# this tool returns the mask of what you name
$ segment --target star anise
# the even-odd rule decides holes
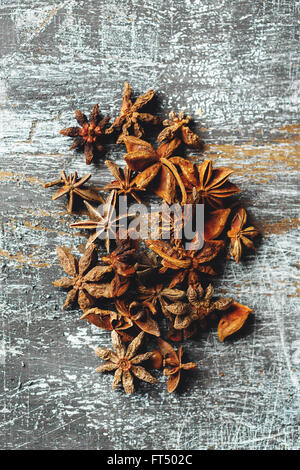
[[[251,226],[243,228],[246,222],[247,218],[247,214],[244,208],[240,208],[237,212],[233,219],[231,225],[231,229],[226,233],[230,239],[230,254],[238,264],[239,260],[240,261],[242,253],[242,242],[247,248],[255,250],[255,246],[251,239],[258,235],[259,233],[255,227]]]
[[[139,254],[137,258],[136,269],[136,273],[139,279],[142,280],[147,279],[150,275],[155,275],[160,267],[160,263],[158,258],[154,252],[150,251],[144,251]]]
[[[178,386],[181,376],[182,370],[189,370],[197,368],[197,364],[192,362],[186,363],[182,363],[183,349],[181,345],[176,353],[173,347],[168,343],[160,338],[159,337],[158,342],[159,348],[164,358],[163,362],[163,366],[165,367],[163,371],[164,375],[168,376],[167,387],[168,392],[172,394]]]
[[[203,247],[199,250],[185,250],[181,244],[171,245],[164,241],[160,240],[146,240],[145,242],[149,248],[159,255],[162,259],[162,265],[161,272],[164,272],[168,269],[177,270],[178,272],[173,278],[169,286],[171,289],[187,277],[188,279],[188,284],[191,285],[199,283],[199,272],[211,275],[215,274],[212,268],[207,263],[215,258],[224,246],[224,242],[221,240],[211,240],[205,241]]]
[[[149,169],[157,175],[153,181],[152,189],[154,193],[161,197],[169,204],[175,201],[176,191],[176,185],[179,185],[182,195],[182,204],[186,203],[186,192],[185,187],[181,179],[175,166],[169,159],[176,149],[180,144],[180,139],[175,138],[169,142],[161,144],[156,151],[151,144],[138,138],[132,136],[128,136],[123,139],[127,149],[127,153],[124,158],[129,168],[138,172]]]
[[[102,261],[109,265],[120,275],[126,277],[132,276],[135,272],[137,242],[129,238],[121,239],[118,236],[116,239],[116,246],[115,250],[110,253],[102,257]]]
[[[144,305],[147,305],[153,314],[158,314],[158,307],[160,306],[162,312],[167,318],[171,319],[172,317],[169,313],[167,309],[168,301],[175,302],[183,299],[186,295],[184,291],[177,289],[164,287],[161,283],[151,286],[146,286],[140,283],[137,288],[138,298]]]
[[[218,337],[222,343],[226,337],[235,333],[240,330],[245,323],[248,317],[252,312],[252,309],[244,305],[240,304],[234,301],[226,312],[221,318],[218,325]]]
[[[190,327],[192,322],[199,322],[201,327],[205,327],[206,325],[205,319],[214,312],[227,310],[231,305],[234,299],[230,298],[226,298],[222,297],[216,300],[212,301],[214,290],[210,283],[206,289],[202,288],[201,283],[196,286],[189,286],[187,292],[188,303],[184,302],[174,302],[166,307],[168,311],[175,315],[174,328],[179,330]]]
[[[156,321],[152,317],[151,313],[147,306],[134,301],[129,303],[123,299],[115,299],[115,306],[117,311],[104,310],[96,307],[96,308],[89,309],[82,315],[81,319],[85,318],[86,320],[100,328],[108,330],[124,330],[133,327],[134,325],[146,333],[156,336],[160,336],[160,331]]]
[[[102,329],[110,331],[114,330],[119,332],[122,336],[124,330],[126,330],[132,327],[133,323],[131,319],[115,311],[116,310],[101,309],[98,307],[93,307],[87,309],[79,319],[86,319],[90,323]]]
[[[64,277],[52,283],[54,286],[66,289],[72,288],[69,292],[66,300],[63,306],[63,309],[67,308],[70,304],[74,304],[77,301],[81,309],[85,309],[90,307],[95,303],[95,298],[99,298],[106,295],[110,288],[110,284],[99,284],[99,281],[102,280],[105,275],[113,271],[113,268],[109,266],[96,266],[97,262],[97,245],[90,245],[81,258],[79,262],[76,257],[69,252],[65,247],[59,246],[56,249],[58,257],[65,272],[73,278]]]
[[[112,388],[116,389],[122,379],[123,388],[126,394],[132,394],[134,391],[134,385],[133,376],[137,377],[140,380],[151,383],[157,383],[157,380],[143,367],[139,365],[141,363],[151,358],[154,352],[148,352],[143,354],[135,355],[142,343],[145,334],[142,332],[130,343],[126,351],[125,347],[120,337],[116,331],[112,331],[111,335],[112,343],[114,351],[102,348],[96,348],[95,353],[105,361],[103,364],[96,369],[97,372],[111,371],[115,371]]]
[[[83,147],[87,165],[91,163],[96,152],[100,152],[104,149],[101,143],[102,138],[105,134],[105,128],[111,117],[101,118],[100,112],[98,104],[95,104],[89,118],[79,110],[75,110],[75,117],[78,123],[82,127],[71,127],[60,130],[60,134],[76,138],[70,148],[71,149]]]
[[[189,124],[192,118],[193,117],[189,116],[184,117],[184,111],[182,111],[178,114],[172,110],[169,114],[169,119],[164,120],[163,124],[166,128],[159,134],[157,138],[158,142],[169,141],[177,136],[181,138],[185,144],[194,148],[200,148],[201,142],[199,136],[193,132],[189,129]]]
[[[215,169],[212,168],[212,161],[206,159],[202,164],[196,165],[191,161],[178,157],[173,157],[169,160],[172,164],[179,167],[181,171],[180,176],[186,188],[191,194],[186,202],[189,202],[207,204],[215,208],[223,207],[223,199],[230,197],[235,194],[240,192],[239,188],[227,180],[234,171],[228,168],[222,167]]]
[[[125,196],[130,195],[139,203],[141,203],[141,200],[138,194],[146,190],[147,187],[157,174],[159,170],[159,166],[156,167],[156,171],[150,167],[146,169],[142,172],[136,175],[134,175],[131,169],[127,166],[123,169],[121,168],[113,162],[109,161],[104,162],[108,167],[116,180],[106,185],[104,189],[107,190],[116,190],[118,195],[122,194]]]
[[[94,190],[90,188],[84,187],[84,185],[91,177],[90,173],[86,175],[79,179],[76,171],[68,176],[66,174],[63,170],[59,179],[44,184],[43,187],[46,188],[58,185],[63,186],[59,189],[58,189],[52,197],[52,200],[55,200],[65,195],[68,195],[68,200],[67,209],[68,213],[72,213],[73,211],[76,198],[92,202],[99,203],[103,203],[104,201],[100,194]]]
[[[70,224],[70,228],[78,228],[92,230],[96,231],[90,236],[86,246],[90,246],[97,238],[101,239],[105,238],[105,246],[108,254],[110,250],[110,240],[116,238],[120,220],[128,216],[128,214],[117,216],[115,208],[116,206],[116,198],[117,194],[116,191],[112,191],[109,195],[105,202],[101,207],[101,213],[88,203],[84,202],[89,212],[90,219]]]
[[[132,90],[128,82],[124,82],[123,100],[119,116],[115,120],[113,124],[106,130],[106,134],[111,134],[116,129],[121,129],[121,133],[117,139],[117,143],[121,143],[123,141],[123,137],[129,135],[129,131],[132,129],[133,134],[137,137],[143,137],[144,131],[140,123],[141,122],[151,123],[155,125],[159,124],[160,120],[158,117],[148,113],[142,113],[138,111],[152,100],[154,96],[154,92],[152,89],[137,98],[133,104],[131,98]]]

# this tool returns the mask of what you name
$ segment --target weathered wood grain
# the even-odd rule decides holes
[[[0,4],[1,66],[0,94],[1,294],[1,336],[0,340],[1,400],[0,447],[12,449],[299,449],[299,391],[300,369],[298,256],[300,123],[299,16],[300,1],[296,0],[251,1],[225,0],[146,0],[76,1],[34,0],[12,1],[2,0]],[[59,129],[74,124],[73,111],[78,108],[88,112],[97,101],[104,114],[117,115],[124,79],[128,79],[137,95],[152,87],[157,91],[157,107],[162,118],[172,109],[185,110],[194,117],[195,127],[204,138],[204,153],[188,152],[194,159],[212,158],[217,165],[231,166],[237,174],[233,179],[244,190],[241,197],[253,221],[265,234],[257,252],[240,265],[229,261],[222,276],[216,283],[217,291],[228,293],[255,310],[247,332],[221,345],[214,330],[186,343],[189,360],[200,364],[181,394],[167,395],[164,378],[158,374],[159,384],[153,387],[142,385],[134,397],[126,397],[121,391],[111,392],[111,375],[98,376],[94,371],[99,362],[93,352],[95,346],[110,346],[109,334],[80,321],[78,311],[65,312],[61,309],[65,295],[51,285],[59,270],[54,247],[60,243],[72,247],[76,254],[81,250],[86,239],[68,225],[79,216],[69,216],[62,201],[51,202],[51,190],[43,190],[42,183],[55,178],[62,168],[82,174],[91,171],[95,185],[102,186],[111,178],[102,160],[86,168],[83,155],[69,151],[70,140],[59,135]],[[109,143],[105,157],[121,163],[124,148]]]

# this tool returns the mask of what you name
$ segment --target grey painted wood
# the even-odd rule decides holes
[[[0,98],[1,204],[1,360],[0,447],[13,449],[299,449],[299,384],[300,374],[299,305],[297,232],[299,225],[299,194],[298,190],[300,77],[299,62],[299,0],[246,1],[230,0],[145,0],[78,1],[32,0],[13,1],[2,0],[0,4],[1,64]],[[181,393],[168,396],[162,374],[156,387],[142,385],[134,396],[128,397],[121,391],[111,392],[112,375],[98,376],[94,371],[99,362],[92,351],[95,346],[110,346],[109,334],[80,321],[78,310],[62,312],[65,293],[54,288],[51,283],[61,273],[55,253],[55,245],[64,244],[79,252],[86,239],[69,228],[69,223],[79,217],[66,215],[64,202],[51,203],[51,190],[43,190],[42,183],[55,178],[62,168],[84,174],[87,170],[83,156],[68,150],[71,141],[58,133],[60,129],[74,123],[73,112],[76,107],[88,112],[97,101],[104,114],[116,115],[120,105],[123,82],[128,79],[137,95],[153,86],[157,92],[161,115],[165,117],[170,109],[184,109],[194,117],[195,125],[206,143],[204,155],[194,152],[189,154],[214,159],[217,165],[231,166],[237,173],[233,179],[243,190],[242,199],[254,222],[265,234],[258,251],[240,265],[229,262],[216,285],[219,290],[252,307],[255,313],[249,329],[237,339],[220,344],[215,330],[185,344],[189,359],[200,364]],[[90,166],[94,184],[101,186],[111,178],[101,161]],[[122,162],[123,148],[109,145],[106,157]]]

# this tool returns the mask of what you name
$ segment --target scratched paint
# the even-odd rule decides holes
[[[0,2],[1,55],[0,60],[0,151],[1,237],[0,242],[1,282],[0,299],[1,325],[0,348],[0,444],[1,448],[42,449],[299,449],[299,411],[300,349],[296,326],[299,322],[299,290],[296,245],[299,228],[298,180],[299,154],[300,90],[298,24],[300,2],[296,0],[251,1],[225,0],[145,0],[91,1],[26,0]],[[216,166],[230,166],[236,171],[232,179],[243,191],[241,198],[251,220],[265,234],[256,251],[241,266],[229,261],[216,282],[216,290],[252,307],[255,312],[245,331],[236,338],[221,344],[214,329],[185,344],[188,359],[200,364],[179,394],[167,395],[164,376],[155,372],[160,382],[154,387],[143,383],[133,397],[126,397],[121,390],[111,392],[112,376],[94,373],[99,361],[92,350],[97,346],[110,347],[109,334],[79,320],[79,310],[62,312],[65,293],[51,286],[59,269],[55,253],[56,244],[67,245],[78,255],[87,239],[68,225],[80,216],[67,214],[63,200],[51,202],[52,191],[42,189],[42,184],[55,178],[62,169],[81,174],[92,171],[94,185],[104,186],[111,178],[102,160],[86,168],[83,155],[69,151],[70,140],[58,134],[61,128],[75,124],[73,112],[76,107],[87,112],[97,101],[104,114],[116,115],[121,103],[121,92],[125,78],[129,80],[137,96],[153,86],[158,92],[157,106],[163,118],[172,108],[190,113],[205,143],[204,154],[186,151],[192,159],[212,158]],[[108,143],[106,157],[120,163],[125,149]]]

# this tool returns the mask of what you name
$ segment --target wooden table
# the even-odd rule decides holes
[[[297,285],[297,236],[299,209],[298,178],[300,125],[299,0],[254,1],[222,0],[144,0],[77,1],[73,0],[3,0],[0,5],[1,61],[0,102],[1,190],[1,403],[0,448],[20,449],[299,449],[299,381],[300,377],[299,292]],[[102,186],[111,179],[102,160],[86,168],[83,155],[69,150],[70,139],[59,135],[60,128],[75,124],[73,112],[77,107],[87,113],[96,102],[104,115],[116,116],[120,107],[123,82],[128,79],[136,96],[152,87],[157,91],[159,113],[164,118],[170,110],[185,110],[193,116],[195,127],[206,144],[204,153],[188,152],[200,158],[212,158],[217,166],[229,166],[235,170],[234,182],[243,189],[242,200],[252,221],[265,234],[257,251],[239,265],[228,261],[223,275],[216,283],[216,289],[253,308],[255,315],[246,332],[233,340],[220,344],[215,329],[184,344],[189,359],[200,365],[180,394],[167,395],[164,376],[157,374],[160,383],[154,387],[144,383],[133,396],[111,391],[111,374],[100,376],[94,372],[99,362],[92,349],[97,346],[110,347],[110,337],[108,333],[79,320],[79,310],[62,312],[65,293],[52,286],[52,281],[63,275],[54,250],[57,245],[67,245],[78,255],[87,239],[68,227],[80,217],[66,214],[64,201],[51,202],[52,190],[43,190],[42,184],[57,177],[61,170],[83,174],[91,170],[94,184]],[[105,157],[121,163],[125,147],[110,144]]]

